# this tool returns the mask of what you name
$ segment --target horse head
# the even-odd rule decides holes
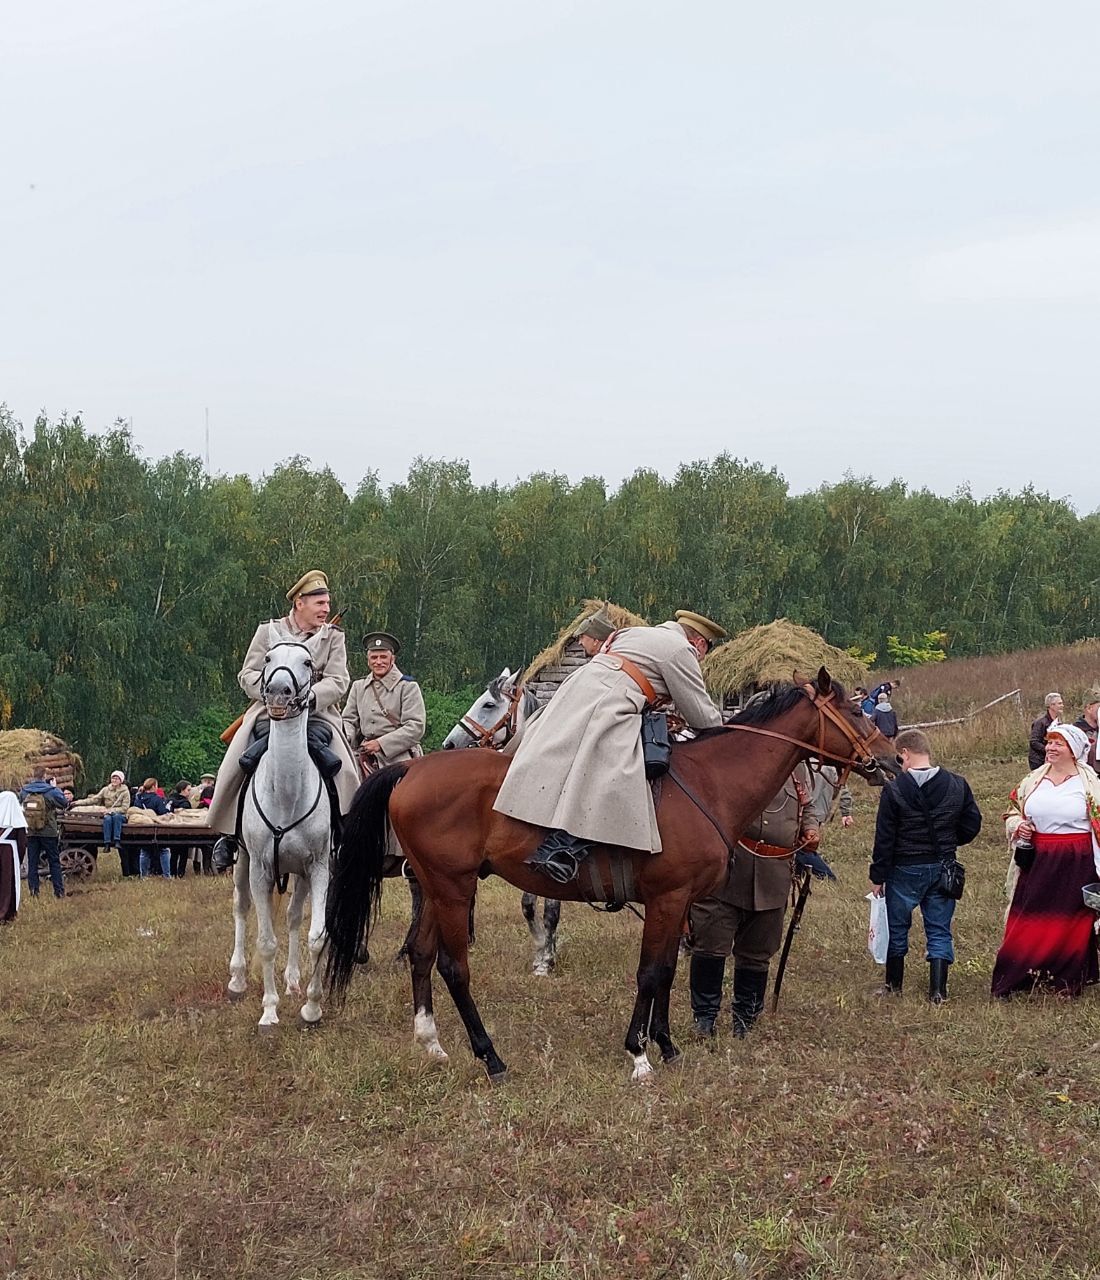
[[[260,688],[261,699],[271,720],[282,720],[299,715],[307,710],[314,672],[312,655],[307,645],[297,641],[279,640],[269,648],[265,657]]]
[[[817,716],[817,743],[821,746],[820,758],[842,766],[850,764],[852,770],[873,785],[880,786],[899,773],[894,746],[862,710],[859,704],[852,702],[839,682],[834,680],[823,665],[815,679],[800,682],[799,686],[808,699]]]
[[[502,747],[516,730],[516,713],[522,692],[520,671],[514,673],[506,666],[499,675],[493,678],[441,744],[443,749],[453,749],[474,746]]]

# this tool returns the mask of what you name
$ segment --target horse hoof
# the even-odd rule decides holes
[[[298,1024],[301,1029],[311,1031],[316,1029],[320,1026],[321,1018],[319,1017],[313,1021],[309,1020],[301,1013],[299,1013]]]
[[[491,1086],[496,1087],[502,1085],[507,1082],[508,1071],[506,1067],[499,1071],[494,1073],[487,1072],[488,1080]]]
[[[266,1039],[273,1038],[277,1035],[279,1027],[279,1023],[260,1023],[257,1027],[257,1032],[260,1037]]]
[[[227,989],[227,996],[229,1001],[234,1004],[242,1002],[245,998],[247,993],[246,991],[236,991],[232,989]]]
[[[663,1065],[672,1068],[678,1068],[682,1066],[684,1062],[684,1055],[680,1050],[676,1049],[668,1056],[663,1056]]]
[[[654,1075],[654,1068],[643,1055],[635,1058],[635,1063],[631,1078],[633,1082],[646,1082],[651,1081]]]

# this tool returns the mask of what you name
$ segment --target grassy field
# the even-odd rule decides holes
[[[650,1085],[632,1085],[622,1041],[631,1004],[639,922],[567,906],[558,973],[535,979],[516,893],[495,880],[481,887],[474,979],[484,1016],[511,1071],[508,1084],[493,1090],[468,1052],[454,1009],[437,981],[437,1016],[451,1065],[433,1069],[412,1046],[407,973],[391,963],[406,924],[404,886],[391,886],[371,968],[316,1032],[299,1031],[288,1000],[275,1038],[258,1037],[259,989],[239,1006],[224,997],[232,930],[226,881],[121,882],[113,855],[69,900],[27,902],[15,926],[0,931],[5,980],[0,1026],[2,1105],[0,1275],[11,1279],[261,1277],[273,1280],[650,1277],[721,1280],[731,1277],[1083,1277],[1100,1275],[1100,1009],[1095,992],[1072,1004],[1044,998],[991,1007],[987,991],[1002,920],[1005,859],[998,818],[1023,756],[966,764],[988,828],[968,854],[969,885],[957,917],[958,955],[947,1006],[930,1008],[918,927],[903,1000],[874,997],[881,973],[866,953],[866,864],[876,795],[857,783],[855,828],[830,828],[824,845],[841,883],[815,890],[788,971],[781,1008],[742,1043],[724,1031],[713,1047],[692,1043],[684,968],[678,976],[673,1019],[685,1057]]]

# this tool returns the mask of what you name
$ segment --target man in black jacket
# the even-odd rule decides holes
[[[925,929],[930,974],[929,999],[938,1004],[947,999],[947,971],[954,958],[951,926],[956,902],[938,888],[942,865],[954,859],[958,847],[973,840],[981,830],[982,816],[966,779],[932,764],[928,735],[916,729],[900,732],[895,742],[903,774],[885,786],[879,800],[873,856],[869,874],[872,894],[885,894],[889,932],[884,993],[901,994],[912,912],[919,905]]]

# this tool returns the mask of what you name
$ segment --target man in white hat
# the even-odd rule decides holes
[[[291,606],[289,615],[258,625],[237,680],[252,702],[220,765],[210,808],[210,827],[224,834],[213,849],[213,865],[220,870],[232,864],[235,858],[238,802],[245,775],[242,757],[248,752],[245,764],[253,768],[266,747],[267,718],[260,695],[265,656],[270,648],[281,639],[304,643],[310,652],[315,674],[310,694],[310,753],[326,776],[333,777],[341,813],[346,813],[360,781],[355,760],[344,737],[338,706],[350,683],[344,634],[327,621],[331,607],[327,576],[320,570],[309,570],[291,587],[286,596]]]
[[[562,884],[571,879],[593,842],[658,853],[661,845],[650,787],[646,779],[640,735],[641,713],[648,703],[671,701],[687,724],[696,729],[719,727],[722,716],[705,689],[699,660],[727,633],[714,622],[694,612],[680,610],[673,620],[656,627],[630,627],[615,631],[593,658],[567,678],[540,717],[527,728],[494,805],[496,811],[550,831],[528,863]]]
[[[395,659],[400,650],[400,642],[388,632],[375,630],[362,638],[371,675],[353,682],[343,712],[344,731],[350,747],[358,753],[365,773],[389,764],[409,760],[421,754],[420,744],[426,730],[426,714],[423,696],[418,684],[396,666]]]

